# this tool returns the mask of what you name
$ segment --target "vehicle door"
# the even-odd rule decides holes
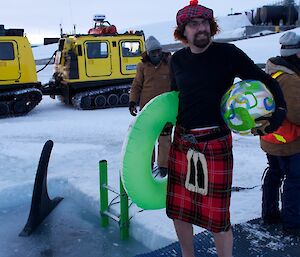
[[[86,75],[89,77],[93,77],[110,76],[112,72],[112,67],[110,49],[109,42],[107,41],[94,41],[90,40],[92,41],[85,41],[84,45],[85,53],[85,57]]]

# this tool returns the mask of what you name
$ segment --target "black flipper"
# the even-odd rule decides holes
[[[39,225],[57,205],[63,198],[61,197],[57,197],[52,200],[49,197],[47,187],[47,173],[50,156],[53,146],[53,141],[49,140],[45,144],[42,151],[36,175],[35,180],[31,205],[30,213],[26,224],[19,236],[29,236]]]

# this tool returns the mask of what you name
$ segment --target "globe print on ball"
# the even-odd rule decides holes
[[[242,135],[246,135],[251,133],[251,129],[260,125],[255,122],[255,119],[266,115],[272,113],[275,109],[275,103],[272,95],[270,92],[262,82],[255,80],[245,80],[234,84],[230,89],[226,92],[221,101],[221,112],[224,120],[229,128],[234,132]]]

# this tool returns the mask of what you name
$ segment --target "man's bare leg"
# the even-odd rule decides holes
[[[179,242],[181,247],[182,255],[184,257],[192,257],[196,256],[194,254],[193,235],[193,227],[191,223],[189,223],[179,220],[173,220]]]
[[[230,230],[226,232],[214,233],[213,233],[215,244],[217,251],[218,257],[232,257],[233,245],[233,237],[232,230],[230,227]]]

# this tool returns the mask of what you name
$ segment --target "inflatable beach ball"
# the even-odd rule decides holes
[[[275,110],[275,102],[271,93],[262,82],[254,80],[245,80],[234,84],[230,89],[226,92],[221,101],[221,112],[224,120],[229,128],[234,132],[239,134],[244,135],[251,133],[251,129],[259,125],[260,124],[256,124],[255,119],[271,113]]]

